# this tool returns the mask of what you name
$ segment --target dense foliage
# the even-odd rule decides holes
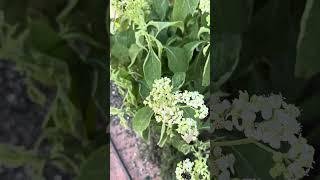
[[[105,145],[107,141],[105,130],[105,121],[107,105],[107,86],[104,80],[108,74],[105,50],[106,38],[106,32],[105,17],[107,4],[102,1],[73,0],[67,1],[58,0],[52,1],[30,0],[23,1],[14,0],[0,0],[0,59],[10,61],[16,64],[17,70],[26,77],[27,92],[32,101],[41,105],[49,104],[49,108],[42,125],[42,133],[31,149],[5,145],[0,145],[0,162],[7,166],[14,167],[27,166],[33,179],[45,179],[43,172],[45,166],[51,164],[80,180],[89,178],[98,179],[107,179],[106,162],[108,149]],[[48,102],[45,94],[38,85],[49,87],[56,92],[52,102]],[[49,152],[44,154],[40,152],[44,144],[49,144]],[[98,124],[99,118],[102,123]]]
[[[234,2],[219,0],[213,1],[213,23],[210,22],[210,2],[206,0],[173,0],[136,0],[113,0],[111,6],[111,79],[118,85],[120,92],[124,97],[124,105],[121,109],[111,108],[112,113],[119,116],[123,125],[131,128],[145,140],[151,140],[150,135],[159,134],[158,145],[169,152],[173,152],[175,157],[168,158],[172,162],[162,161],[175,170],[175,175],[165,166],[161,167],[168,175],[162,174],[163,178],[190,179],[229,179],[245,178],[260,179],[300,179],[309,174],[316,175],[313,171],[315,148],[307,143],[316,144],[318,125],[314,119],[320,116],[315,108],[319,94],[318,80],[319,68],[317,60],[320,56],[316,44],[316,29],[320,27],[315,23],[319,18],[319,2],[312,0],[295,2],[270,0],[257,1],[253,0],[242,0]],[[214,44],[210,45],[210,24],[214,33],[211,37]],[[134,119],[129,123],[125,120],[125,116],[130,116]],[[212,71],[210,74],[210,52],[212,56]],[[210,106],[210,115],[207,114]],[[317,126],[310,128],[313,124]]]

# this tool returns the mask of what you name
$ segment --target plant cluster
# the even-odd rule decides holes
[[[269,89],[259,85],[268,80],[278,78],[271,77],[280,63],[262,57],[255,61],[248,59],[258,56],[250,50],[259,47],[259,41],[250,39],[250,34],[243,34],[247,31],[252,31],[253,36],[260,25],[255,18],[261,18],[266,17],[258,13],[269,12],[271,7],[278,7],[278,1],[269,0],[264,3],[253,1],[237,1],[232,7],[226,1],[218,0],[211,4],[214,8],[214,45],[210,44],[210,1],[206,0],[145,0],[133,2],[129,0],[119,1],[115,0],[112,4],[115,10],[110,14],[111,24],[114,28],[111,32],[111,79],[118,85],[120,92],[124,98],[124,105],[120,108],[111,108],[112,113],[119,116],[122,124],[131,128],[146,141],[150,140],[150,131],[159,134],[158,145],[165,148],[175,148],[182,154],[177,158],[168,158],[176,164],[174,173],[176,179],[260,179],[301,179],[311,171],[313,166],[315,150],[302,135],[301,110],[295,106],[288,92],[283,95],[274,87]],[[257,69],[268,66],[268,74],[257,75]],[[130,15],[125,12],[133,3],[141,9],[131,8],[130,12],[135,11],[134,15]],[[214,71],[210,74],[210,53],[213,57]],[[238,89],[247,89],[237,97]],[[132,121],[126,121],[125,116],[133,117]],[[243,82],[249,86],[241,86],[237,82]],[[240,20],[231,24],[232,18]],[[290,78],[295,74],[290,71]],[[252,86],[251,81],[257,83]],[[283,101],[289,96],[288,101]],[[172,176],[172,172],[166,172]],[[271,94],[266,96],[260,94]]]

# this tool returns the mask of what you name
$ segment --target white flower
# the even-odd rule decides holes
[[[178,125],[177,132],[181,134],[182,138],[188,143],[190,143],[192,141],[196,141],[199,134],[198,130],[197,129],[197,122],[194,120],[190,118],[183,118],[179,123]]]
[[[193,170],[194,162],[191,162],[190,159],[187,158],[187,159],[183,161],[178,163],[175,171],[176,176],[177,180],[185,180],[187,176],[191,180],[195,180],[195,178]]]
[[[178,125],[177,132],[181,134],[182,138],[188,143],[192,141],[196,141],[199,133],[197,127],[197,121],[191,118],[184,118],[184,114],[183,107],[187,107],[192,108],[195,112],[194,118],[204,119],[208,114],[209,109],[205,106],[204,101],[204,96],[195,91],[195,92],[184,91],[183,93],[179,92],[180,91],[173,92],[173,87],[169,78],[165,77],[155,80],[152,86],[153,87],[149,95],[143,103],[151,108],[154,112],[156,121],[166,124],[168,130],[172,129],[173,125]]]

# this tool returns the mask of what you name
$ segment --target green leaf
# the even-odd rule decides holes
[[[141,97],[145,98],[149,95],[150,91],[150,88],[149,90],[148,86],[145,81],[141,81],[140,83],[139,81],[139,92]]]
[[[166,142],[168,137],[166,133],[166,127],[165,123],[162,123],[161,131],[160,138],[157,144],[158,145],[161,147],[163,147],[165,143]]]
[[[117,63],[122,64],[128,64],[130,63],[129,56],[129,49],[125,46],[122,44],[117,43],[113,45],[110,50],[112,56],[116,58]]]
[[[134,64],[137,57],[140,52],[141,52],[142,48],[135,44],[132,44],[129,49],[128,52],[128,54],[130,58],[131,62],[129,66],[129,67],[133,65]]]
[[[42,106],[44,105],[46,101],[46,97],[43,92],[36,87],[34,83],[33,83],[31,79],[27,79],[26,82],[27,89],[27,93],[30,99],[34,102]]]
[[[3,164],[7,166],[8,167],[16,168],[28,164],[32,163],[36,165],[42,163],[43,159],[40,159],[42,158],[36,156],[33,152],[25,150],[23,147],[19,147],[6,144],[0,144],[0,164]]]
[[[210,34],[210,29],[205,27],[201,27],[199,30],[198,35],[197,35],[200,40],[201,34],[207,33]]]
[[[242,178],[246,178],[251,177],[249,178],[266,179],[274,179],[269,175],[269,170],[273,167],[274,163],[272,158],[272,154],[264,150],[253,144],[245,144],[247,145],[243,145],[233,146],[232,149],[233,153],[236,159],[234,166],[236,174],[237,177]]]
[[[142,107],[144,108],[139,109],[135,115],[135,116],[132,121],[132,126],[134,131],[138,133],[139,135],[143,137],[143,131],[144,131],[148,128],[152,117],[154,113],[151,108],[147,107]]]
[[[241,39],[240,35],[236,34],[230,35],[232,34],[226,34],[218,38],[213,47],[213,60],[214,58],[213,65],[213,76],[214,86],[218,88],[226,82],[231,76],[238,64],[241,46]]]
[[[108,171],[109,169],[108,165],[109,157],[108,159],[109,151],[109,144],[108,146],[104,146],[91,153],[87,160],[83,163],[80,170],[80,174],[76,179],[76,180],[101,179],[108,179],[109,177]]]
[[[210,84],[210,53],[208,56],[205,64],[203,73],[202,86],[209,86]]]
[[[156,34],[158,35],[160,32],[161,31],[166,28],[171,27],[176,27],[180,28],[180,29],[183,33],[184,29],[184,25],[183,21],[169,22],[161,22],[155,21],[150,21],[147,25],[149,26],[153,26],[157,28],[157,30],[158,30]]]
[[[178,90],[184,83],[185,82],[186,74],[185,72],[178,72],[174,74],[172,78],[172,82],[173,88],[174,90]]]
[[[186,72],[188,68],[189,65],[188,61],[186,57],[186,52],[183,48],[175,47],[165,47],[166,52],[168,59],[168,65],[170,70],[175,73],[178,72]]]
[[[186,118],[190,118],[194,119],[195,117],[194,118],[195,114],[195,110],[190,107],[183,107],[182,109],[184,113],[184,117]]]
[[[175,21],[184,21],[186,17],[190,14],[193,14],[198,6],[199,0],[175,0],[174,2],[172,16],[172,20]]]
[[[63,40],[59,35],[59,34],[52,29],[46,21],[42,20],[38,20],[36,21],[32,21],[30,24],[31,29],[28,41],[31,43],[34,48],[38,50],[43,52],[47,52],[52,49],[59,45]]]
[[[317,37],[319,36],[320,26],[319,22],[320,16],[320,1],[316,0],[307,0],[305,8],[301,21],[300,29],[300,33],[298,38],[297,49],[297,56],[295,70],[295,75],[298,77],[307,78],[311,77],[320,71],[320,49],[318,44],[319,42]]]
[[[171,145],[181,152],[185,155],[187,155],[191,150],[192,146],[186,143],[180,136],[176,135],[174,136],[170,139],[170,141]]]
[[[152,84],[155,82],[153,81],[161,78],[161,64],[160,60],[157,56],[152,49],[151,49],[148,54],[144,63],[143,67],[144,75],[144,80],[145,78],[147,85],[148,83],[149,88],[152,88]]]
[[[187,53],[187,57],[189,63],[190,62],[193,56],[194,50],[201,44],[205,42],[203,41],[192,41],[194,42],[190,42],[184,45],[183,47]]]
[[[155,11],[159,16],[161,20],[165,20],[164,19],[169,8],[169,4],[168,0],[153,0],[152,4]]]

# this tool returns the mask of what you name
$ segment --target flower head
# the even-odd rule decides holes
[[[159,122],[164,123],[170,131],[172,129],[173,125],[177,125],[178,128],[176,130],[187,143],[190,143],[192,141],[196,141],[199,133],[197,127],[197,121],[192,118],[197,118],[201,119],[205,118],[208,114],[209,109],[205,106],[204,101],[204,96],[195,91],[195,92],[184,91],[183,93],[177,91],[173,92],[173,87],[169,78],[164,77],[154,81],[151,92],[150,92],[149,96],[145,99],[144,104],[150,107],[154,112],[156,121]],[[184,117],[184,107],[192,108],[195,112],[194,117]]]

